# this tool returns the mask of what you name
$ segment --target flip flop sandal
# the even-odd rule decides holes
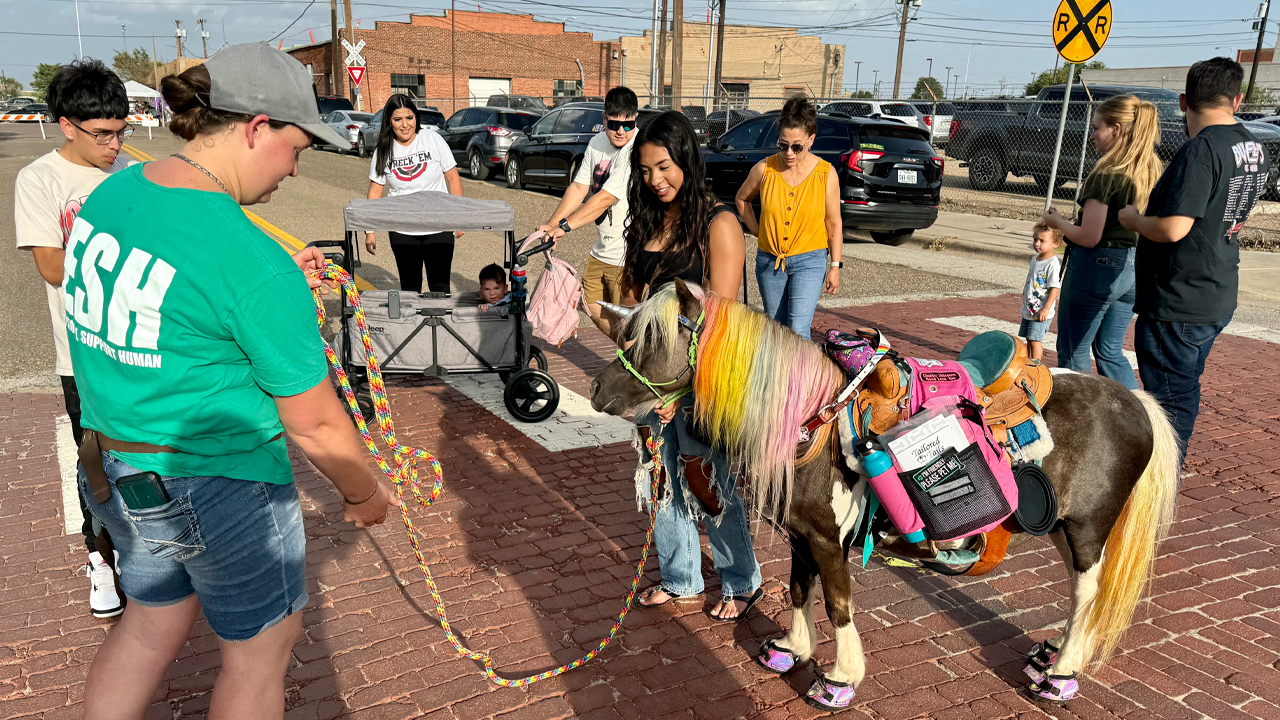
[[[1040,699],[1060,703],[1064,703],[1074,698],[1079,690],[1079,684],[1075,674],[1065,676],[1047,675],[1043,681],[1031,686],[1031,693]]]
[[[748,613],[752,608],[763,596],[763,589],[758,587],[751,596],[734,596],[726,599],[745,602],[746,606],[735,616],[730,618],[724,618],[708,614],[712,620],[721,623],[735,623],[745,618]]]
[[[1024,669],[1024,673],[1035,683],[1042,683],[1059,652],[1059,648],[1047,640],[1033,646],[1028,654],[1027,664]]]
[[[830,712],[836,712],[849,708],[856,694],[855,688],[852,683],[839,683],[820,676],[813,682],[804,699],[806,703],[816,708]]]
[[[636,604],[644,608],[651,608],[660,607],[674,602],[679,605],[705,601],[705,593],[700,593],[695,595],[685,596],[679,596],[669,592],[660,585],[655,585],[648,590],[636,600]],[[662,602],[652,603],[644,602],[648,598],[657,592],[662,592],[668,595],[668,599]]]
[[[764,642],[755,657],[756,662],[766,669],[778,674],[783,674],[792,670],[800,661],[799,655],[778,646],[776,638]]]

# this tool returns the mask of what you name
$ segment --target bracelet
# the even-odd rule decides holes
[[[365,498],[361,500],[356,502],[350,501],[344,498],[344,503],[348,505],[357,505],[362,504],[368,501],[374,497],[377,493],[379,488],[377,483],[375,481],[375,486],[371,493]]]

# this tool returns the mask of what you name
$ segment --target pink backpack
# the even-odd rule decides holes
[[[549,249],[546,253],[546,267],[530,297],[527,317],[535,337],[558,346],[570,337],[576,335],[579,321],[579,303],[585,304],[585,297],[577,274],[573,267],[564,261],[553,257]],[[538,230],[521,244],[520,251],[540,244],[546,235]]]

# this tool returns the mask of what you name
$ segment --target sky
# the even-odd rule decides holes
[[[329,2],[313,0],[78,0],[80,40],[77,36],[76,0],[0,0],[0,71],[28,86],[37,63],[64,63],[82,54],[107,60],[124,46],[151,49],[153,35],[161,61],[173,60],[175,20],[186,30],[184,55],[199,57],[202,53],[198,18],[204,18],[210,53],[226,44],[268,40],[290,46],[329,38]],[[948,74],[948,95],[959,95],[967,85],[972,96],[1019,88],[1056,61],[1049,32],[1056,0],[922,0],[908,29],[903,76],[905,92],[930,71],[941,80]],[[1112,37],[1096,58],[1111,67],[1182,65],[1214,55],[1234,56],[1236,48],[1253,48],[1258,36],[1249,27],[1260,6],[1258,0],[1115,0]],[[869,89],[878,78],[883,95],[891,91],[897,48],[896,0],[727,0],[727,22],[760,25],[795,25],[803,32],[846,47],[845,90]],[[643,0],[478,0],[481,10],[530,13],[540,20],[566,23],[567,30],[591,32],[598,41],[641,32],[651,25],[652,4]],[[378,20],[405,20],[411,12],[438,13],[450,5],[440,0],[352,0],[352,14],[365,29]],[[686,0],[686,20],[707,20],[707,6],[697,0]],[[1280,6],[1271,15],[1264,48],[1275,45]],[[474,2],[459,2],[458,9],[476,10]]]

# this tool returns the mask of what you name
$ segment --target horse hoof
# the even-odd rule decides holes
[[[755,658],[758,664],[766,669],[778,674],[783,674],[792,670],[799,662],[800,658],[795,654],[777,645],[775,639],[771,639],[764,642]]]
[[[1067,676],[1060,676],[1046,675],[1044,679],[1032,686],[1031,693],[1040,699],[1055,702],[1064,703],[1075,698],[1079,691],[1079,684],[1074,674]]]
[[[812,684],[805,698],[806,703],[816,708],[830,712],[838,712],[848,708],[856,694],[854,685],[850,683],[841,683],[829,680],[820,675]]]

